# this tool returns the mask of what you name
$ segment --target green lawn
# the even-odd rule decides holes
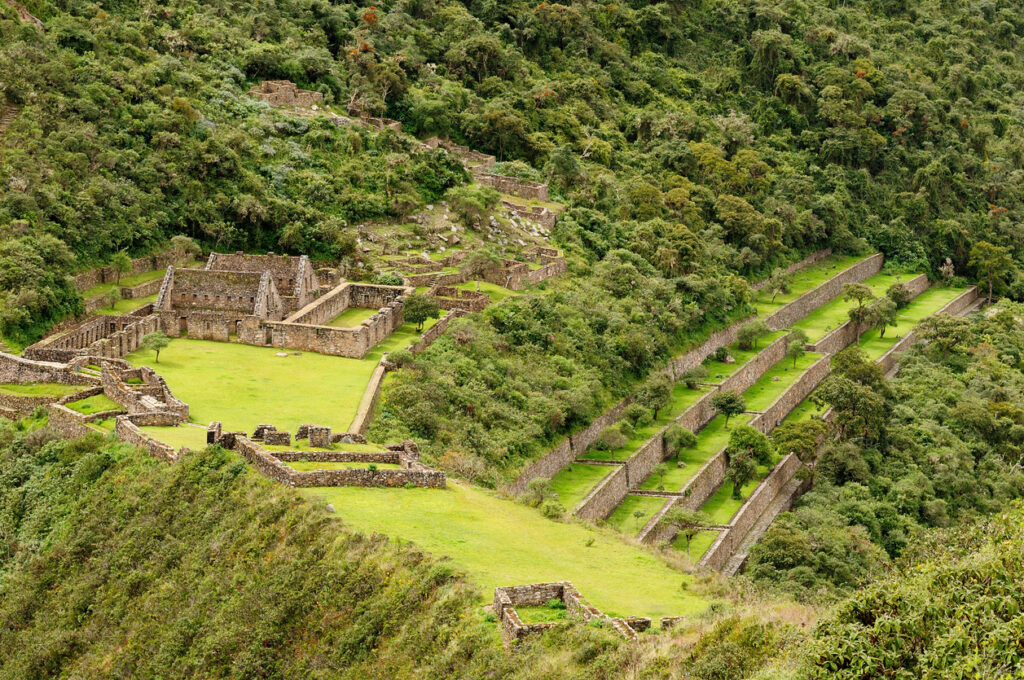
[[[151,436],[155,439],[171,446],[176,450],[187,448],[194,450],[202,450],[206,448],[206,428],[184,424],[176,427],[146,426],[138,428],[143,432]]]
[[[456,285],[457,288],[470,291],[476,291],[479,284],[479,291],[487,293],[492,303],[496,303],[510,296],[519,295],[520,293],[489,282],[472,280]]]
[[[709,375],[706,381],[717,383],[730,376],[756,356],[774,341],[786,333],[785,331],[777,331],[763,337],[758,340],[755,347],[745,350],[739,348],[738,344],[734,344],[728,347],[728,353],[736,361],[731,364],[713,360],[705,362],[704,366],[708,369]]]
[[[755,304],[758,316],[765,317],[851,266],[866,257],[854,255],[831,255],[823,261],[805,269],[795,272],[792,276],[788,293],[779,293],[772,302],[772,291],[766,289],[758,293]]]
[[[794,328],[799,328],[806,332],[811,343],[817,342],[848,320],[848,311],[856,303],[845,301],[840,295],[828,303],[820,307],[798,322],[794,324]],[[917,275],[903,274],[878,274],[862,282],[871,287],[873,294],[877,297],[882,296],[890,286],[896,283],[906,283]]]
[[[657,513],[666,502],[665,498],[628,495],[625,499],[607,519],[606,523],[620,532],[635,537],[653,515]],[[634,516],[634,512],[643,512],[642,516],[638,519]]]
[[[115,418],[103,418],[103,419],[92,421],[89,425],[106,433],[111,433],[114,431],[116,424]]]
[[[161,279],[165,276],[166,269],[156,271],[146,272],[130,276],[122,276],[119,283],[111,282],[96,285],[82,292],[81,296],[87,300],[101,296],[116,288],[125,287],[131,287],[157,279]]]
[[[407,346],[416,342],[423,333],[437,323],[443,315],[448,313],[444,310],[440,310],[440,316],[435,319],[428,319],[418,332],[414,324],[407,322],[398,327],[393,333],[373,347],[362,360],[376,365],[380,360],[383,354],[403,349]]]
[[[686,554],[695,562],[701,559],[717,538],[719,533],[718,531],[708,530],[698,532],[691,540],[688,553],[685,537],[681,535],[677,535],[670,546],[675,549]]]
[[[150,366],[163,376],[176,397],[189,404],[192,421],[205,426],[215,420],[222,421],[225,430],[251,431],[258,423],[270,423],[282,430],[295,432],[301,423],[327,424],[337,431],[347,431],[376,362],[304,352],[297,355],[289,350],[284,357],[276,356],[283,351],[277,348],[180,338],[175,338],[161,354],[159,363],[155,363],[152,352],[136,352],[125,357],[134,364]]]
[[[708,514],[713,524],[728,524],[732,518],[760,482],[764,479],[774,466],[774,465],[758,465],[756,477],[741,488],[742,500],[733,499],[732,494],[734,486],[732,482],[724,482],[712,497],[702,506],[702,511]]]
[[[105,411],[116,410],[124,410],[120,405],[101,393],[84,399],[69,403],[65,406],[84,415],[89,415]]]
[[[350,307],[326,324],[327,326],[343,328],[351,328],[358,327],[362,321],[366,320],[379,311],[378,309],[371,309],[354,307]]]
[[[697,433],[698,442],[696,447],[680,451],[679,460],[686,463],[685,467],[678,467],[676,460],[671,458],[664,463],[670,468],[662,480],[653,474],[639,486],[642,490],[656,490],[659,485],[670,491],[680,491],[693,477],[704,463],[720,451],[728,442],[730,430],[725,430],[725,416],[718,415],[710,423]],[[747,413],[730,418],[730,428],[740,424],[746,424],[753,417]]]
[[[615,466],[599,465],[591,465],[575,462],[564,468],[551,479],[552,490],[558,495],[559,501],[569,512],[587,495],[587,493],[605,477],[615,471]]]
[[[337,469],[350,469],[354,468],[367,469],[371,463],[361,462],[337,462],[333,461],[327,462],[303,461],[282,461],[287,465],[298,471],[324,470]],[[400,465],[389,463],[374,463],[377,469],[400,469]]]
[[[531,624],[563,621],[568,618],[568,611],[564,606],[560,608],[554,608],[542,605],[538,606],[520,606],[515,609],[521,621],[526,624]]]
[[[870,359],[877,360],[904,336],[925,318],[934,314],[966,290],[965,288],[950,288],[932,287],[920,294],[904,309],[899,310],[898,322],[896,326],[887,328],[884,337],[880,338],[878,329],[867,330],[861,337],[858,347],[864,351]]]
[[[807,353],[796,361],[795,369],[792,360],[784,358],[770,369],[753,385],[744,392],[743,397],[749,411],[762,411],[767,408],[794,383],[801,374],[816,361],[821,357],[817,354]]]
[[[106,315],[122,315],[127,314],[145,305],[156,301],[157,293],[146,297],[127,299],[121,299],[116,302],[113,308],[105,307],[95,310],[95,313]]]
[[[446,490],[339,487],[301,490],[334,505],[341,519],[356,530],[398,537],[437,555],[448,555],[481,589],[481,604],[491,601],[494,587],[567,580],[572,582],[590,602],[610,615],[662,616],[696,614],[706,609],[707,601],[684,590],[680,585],[692,583],[692,577],[672,569],[653,554],[641,548],[623,542],[610,533],[580,524],[549,521],[531,508],[499,498],[479,488],[449,479]]]
[[[0,394],[34,397],[44,396],[51,397],[64,397],[86,389],[88,386],[72,385],[68,385],[57,383],[26,383],[22,384],[0,384]]]
[[[828,407],[824,405],[819,406],[810,401],[810,397],[806,398],[786,417],[785,422],[799,422],[809,420],[814,417],[822,417]]]

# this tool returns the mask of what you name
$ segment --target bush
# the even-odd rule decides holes
[[[548,499],[541,504],[540,509],[541,513],[545,518],[553,520],[563,519],[567,509],[556,500],[552,499]]]
[[[619,426],[615,425],[603,429],[594,444],[594,449],[609,451],[617,449],[626,444],[628,437],[624,436]]]
[[[521,494],[517,499],[519,502],[530,507],[539,507],[544,501],[555,499],[555,494],[551,487],[550,479],[544,478],[534,478],[527,485],[527,490]]]
[[[489,214],[491,210],[497,206],[500,196],[497,190],[489,186],[475,186],[471,185],[452,188],[446,193],[446,198],[451,208],[461,219],[466,226],[472,226],[484,220]]]
[[[387,356],[389,361],[399,368],[402,368],[414,365],[415,357],[411,351],[405,349],[401,349],[390,352]]]
[[[623,410],[623,418],[626,420],[635,428],[643,427],[650,424],[652,420],[652,416],[649,409],[638,403],[632,403]]]
[[[403,285],[403,278],[397,274],[389,272],[382,272],[376,274],[372,279],[372,283],[379,285],[383,285],[398,286]]]
[[[703,366],[699,366],[684,372],[679,379],[690,389],[697,389],[700,383],[704,381],[708,378],[709,372],[707,368]]]
[[[719,346],[712,355],[715,361],[722,362],[726,361],[729,355],[728,348],[724,346]]]

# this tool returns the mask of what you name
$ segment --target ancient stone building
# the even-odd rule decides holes
[[[270,253],[263,255],[249,255],[239,251],[233,254],[212,253],[209,257],[205,269],[209,271],[262,273],[269,272],[273,279],[277,292],[284,306],[286,315],[302,308],[318,296],[320,292],[320,284],[316,273],[307,256],[289,256]]]
[[[249,90],[249,95],[267,102],[273,106],[286,106],[309,107],[315,104],[323,104],[323,93],[298,88],[293,82],[285,80],[275,80],[273,81],[264,81]]]

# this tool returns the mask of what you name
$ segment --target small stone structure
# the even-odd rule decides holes
[[[131,260],[131,266],[128,272],[119,274],[113,267],[101,267],[82,272],[73,277],[75,290],[80,293],[97,285],[118,280],[119,275],[122,278],[162,269],[173,263],[176,255],[172,250],[162,252],[137,258]]]
[[[286,80],[271,80],[262,82],[248,91],[247,95],[263,100],[275,107],[288,106],[303,107],[307,108],[323,102],[323,94],[319,92],[300,89],[293,82]]]
[[[444,310],[457,310],[467,313],[480,312],[490,304],[490,298],[487,293],[460,289],[453,286],[434,286],[429,293],[436,298],[439,307]]]
[[[531,200],[548,201],[548,185],[512,177],[498,175],[475,169],[473,173],[474,178],[478,183],[496,188],[500,193],[512,195]]]
[[[89,356],[116,359],[138,349],[144,336],[158,329],[158,318],[151,315],[152,305],[147,305],[130,314],[122,315],[101,315],[92,317],[58,334],[53,334],[26,348],[23,356],[30,359],[68,363],[78,357]]]
[[[554,622],[523,624],[515,607],[540,606],[554,599],[564,602],[568,613],[585,621],[598,620],[605,623],[627,640],[636,641],[637,633],[650,628],[651,619],[638,617],[622,618],[608,616],[586,601],[571,582],[554,582],[495,588],[493,606],[501,631],[503,642],[508,646],[532,634],[538,633],[561,624]]]

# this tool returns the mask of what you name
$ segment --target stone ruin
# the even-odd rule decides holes
[[[562,600],[568,613],[585,621],[598,620],[608,625],[625,639],[632,641],[637,640],[637,633],[648,629],[651,624],[651,618],[637,617],[622,618],[608,616],[585,600],[571,582],[554,582],[495,588],[493,606],[501,631],[503,642],[508,646],[529,636],[559,625],[559,622],[525,624],[518,615],[515,607],[541,606],[552,600]]]
[[[271,80],[262,82],[248,91],[248,95],[267,102],[274,107],[289,106],[309,108],[314,105],[323,104],[323,94],[319,92],[300,89],[293,82],[285,80]]]

